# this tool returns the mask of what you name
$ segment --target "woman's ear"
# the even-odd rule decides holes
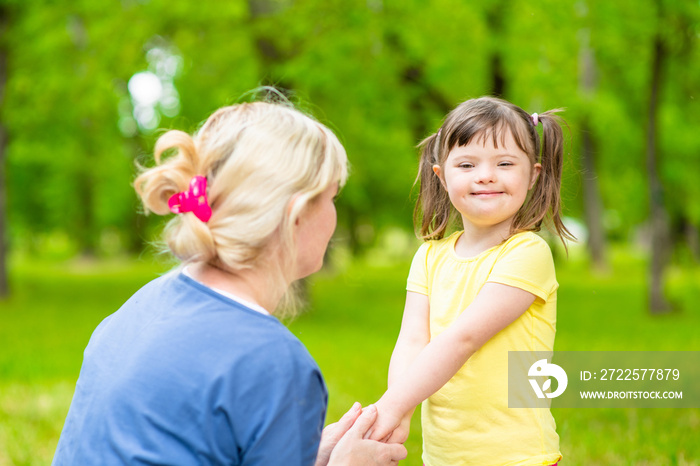
[[[540,163],[535,163],[533,166],[529,188],[530,189],[532,189],[537,180],[537,179],[541,172],[542,166]]]
[[[297,226],[299,225],[300,221],[301,212],[297,210],[298,205],[300,201],[300,194],[295,194],[290,200],[287,207],[287,215],[291,217],[292,215],[295,217],[294,221],[294,225]]]
[[[433,171],[438,178],[439,178],[443,188],[447,189],[442,172],[440,165],[436,164],[432,166]]]

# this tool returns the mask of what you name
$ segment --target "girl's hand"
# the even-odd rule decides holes
[[[407,413],[401,421],[400,425],[395,429],[391,435],[386,441],[386,443],[397,443],[401,444],[405,443],[408,438],[410,432],[410,428],[412,413]]]
[[[389,441],[393,437],[394,431],[402,425],[403,417],[393,412],[393,410],[380,399],[374,406],[376,407],[378,414],[375,423],[365,437],[374,440],[385,442]],[[400,430],[395,437],[400,438],[404,436],[404,435]],[[405,435],[407,438],[407,430]],[[410,412],[409,415],[409,422],[410,420]]]

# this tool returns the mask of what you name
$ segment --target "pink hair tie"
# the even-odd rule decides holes
[[[176,193],[169,198],[168,203],[171,212],[178,214],[182,213],[191,212],[202,222],[208,222],[212,214],[211,208],[208,202],[206,191],[207,187],[207,179],[199,175],[195,175],[190,182],[188,191]]]
[[[531,120],[533,124],[535,127],[537,126],[539,122],[539,118],[537,113],[533,113],[531,116]]]

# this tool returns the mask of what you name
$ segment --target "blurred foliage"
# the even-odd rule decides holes
[[[532,113],[563,106],[571,135],[564,184],[565,214],[582,219],[581,176],[595,176],[599,180],[606,231],[610,238],[626,241],[633,237],[648,218],[648,199],[644,158],[648,92],[654,38],[660,30],[668,51],[660,114],[661,177],[669,193],[665,201],[676,228],[690,225],[696,237],[700,213],[700,171],[692,169],[700,153],[698,87],[700,80],[700,5],[694,0],[651,0],[608,2],[602,0],[542,1],[366,0],[253,0],[178,2],[159,0],[53,1],[1,0],[2,12],[9,17],[9,28],[1,39],[9,58],[7,86],[0,116],[8,131],[8,222],[13,249],[41,251],[48,237],[68,238],[66,250],[91,254],[114,250],[139,250],[160,220],[141,218],[131,186],[136,160],[146,164],[159,130],[134,120],[135,101],[128,88],[129,79],[138,72],[151,71],[171,87],[177,103],[154,106],[156,126],[193,131],[215,108],[238,101],[248,90],[267,83],[291,90],[294,100],[336,131],[348,149],[353,174],[340,200],[340,233],[356,252],[373,244],[380,233],[394,227],[411,229],[412,187],[417,165],[416,143],[436,129],[445,113],[462,100],[498,91]],[[597,173],[582,173],[579,158],[580,130],[586,118],[596,141]],[[583,55],[589,49],[596,63],[593,86],[581,86]],[[162,54],[176,58],[177,69],[164,78]]]

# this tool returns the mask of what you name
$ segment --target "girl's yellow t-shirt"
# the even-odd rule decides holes
[[[424,243],[415,254],[408,278],[407,290],[428,295],[430,307],[430,335],[434,337],[450,326],[457,316],[468,307],[486,282],[495,282],[523,289],[535,295],[536,299],[527,311],[478,350],[446,385],[422,404],[423,460],[427,466],[490,465],[552,465],[561,459],[555,422],[548,408],[508,408],[508,351],[553,351],[556,324],[557,284],[551,250],[544,240],[532,232],[525,232],[514,235],[503,243],[471,258],[457,257],[454,244],[463,232],[459,231],[444,239]]]

